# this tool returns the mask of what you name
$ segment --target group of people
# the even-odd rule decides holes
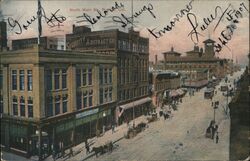
[[[209,136],[213,141],[215,139],[216,144],[217,144],[219,140],[218,129],[218,125],[214,123],[216,122],[212,120],[210,123],[210,124],[206,131],[207,136]]]

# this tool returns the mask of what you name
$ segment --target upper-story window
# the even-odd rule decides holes
[[[63,109],[63,113],[67,112],[67,106],[68,100],[67,99],[67,95],[66,95],[64,96],[63,97],[63,101],[62,99],[63,103],[62,101],[63,108],[61,109]]]
[[[54,72],[54,82],[55,90],[59,89],[60,87],[60,70],[59,69],[55,69]]]
[[[21,97],[20,98],[20,116],[26,117],[25,116],[25,100],[23,96]]]
[[[92,68],[90,66],[88,69],[88,85],[92,85]]]
[[[16,101],[18,101],[16,96],[14,96],[12,100],[12,103],[13,115],[17,116],[18,114],[18,102]]]
[[[25,75],[24,70],[20,70],[19,73],[19,88],[21,91],[24,90],[25,85],[24,84],[24,73]]]
[[[62,69],[62,89],[68,88],[67,87],[67,70],[66,69]]]
[[[12,70],[12,90],[17,90],[17,70]]]
[[[76,69],[76,86],[79,87],[81,86],[81,70],[80,69]]]
[[[88,69],[84,68],[82,70],[82,86],[86,86],[87,84],[87,70]]]
[[[55,115],[61,114],[60,113],[60,96],[57,96],[55,99]]]
[[[112,81],[112,68],[110,68],[109,71],[109,82],[111,85]]]
[[[32,118],[33,116],[33,102],[32,98],[29,98],[28,101],[28,117]]]
[[[27,73],[28,74],[27,77],[27,83],[28,91],[32,91],[32,70],[28,70]]]
[[[47,73],[46,80],[46,84],[47,90],[52,90],[52,70],[47,70],[46,73]]]

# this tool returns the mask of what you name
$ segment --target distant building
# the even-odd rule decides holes
[[[88,51],[93,51],[107,55],[114,54],[117,60],[117,79],[118,87],[117,94],[118,98],[117,111],[115,117],[119,124],[127,120],[132,120],[134,116],[135,118],[141,115],[149,110],[151,106],[151,98],[149,97],[148,68],[149,70],[149,40],[140,36],[138,32],[131,30],[128,33],[122,32],[116,29],[110,30],[97,31],[93,31],[89,28],[84,26],[73,26],[73,34],[67,34],[66,37],[67,50]]]
[[[190,85],[194,87],[192,84],[195,84],[200,86],[204,86],[212,77],[221,78],[225,77],[225,75],[231,73],[232,70],[230,66],[230,61],[226,59],[222,59],[215,57],[214,46],[215,41],[211,40],[212,39],[208,39],[203,42],[205,47],[205,51],[203,51],[203,48],[199,48],[198,46],[194,46],[194,50],[188,51],[186,56],[181,56],[182,54],[175,51],[173,47],[172,46],[171,51],[166,52],[162,53],[164,56],[164,60],[159,62],[155,65],[155,69],[181,71],[186,74],[184,74],[186,78],[181,80],[186,80],[186,82],[182,82],[186,85],[184,86],[189,86]],[[205,80],[201,80],[202,77]]]
[[[62,36],[59,36],[55,37],[41,37],[40,40],[40,47],[41,45],[44,49],[61,50],[65,50],[65,38]],[[25,38],[27,39],[22,39],[12,40],[12,50],[26,49],[31,48],[38,43],[38,38]]]
[[[159,107],[163,101],[162,99],[163,99],[164,92],[167,90],[175,90],[181,87],[180,74],[175,72],[169,71],[154,71],[150,73],[150,84],[152,84],[152,90],[151,88],[152,95],[151,93],[152,101],[152,102],[155,107]]]
[[[92,52],[86,52],[49,50],[37,47],[37,45],[32,48],[20,50],[6,51],[0,53],[0,85],[1,125],[1,145],[5,148],[28,157],[34,155],[46,156],[52,154],[52,147],[57,152],[64,148],[76,145],[88,138],[100,134],[104,126],[111,127],[113,116],[116,111],[117,99],[117,59],[114,54],[108,55]]]

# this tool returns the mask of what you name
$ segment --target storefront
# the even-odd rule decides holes
[[[129,103],[118,106],[116,110],[116,121],[117,121],[119,125],[126,122],[133,120],[133,119],[138,117],[144,114],[145,115],[147,115],[151,110],[152,103],[152,99],[150,97],[146,97]]]

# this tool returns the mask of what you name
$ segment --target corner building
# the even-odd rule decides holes
[[[94,136],[102,131],[103,124],[107,127],[111,124],[112,118],[116,110],[117,90],[117,61],[113,51],[106,55],[99,53],[93,52],[66,51],[50,50],[39,47],[37,45],[32,48],[22,49],[14,51],[6,51],[0,53],[0,81],[1,87],[0,91],[1,115],[1,146],[13,152],[23,155],[27,157],[37,155],[43,158],[51,154],[53,149],[58,153],[61,149],[70,147],[78,144],[88,138]]]
[[[123,122],[132,120],[134,118],[146,113],[150,110],[151,106],[151,99],[149,96],[149,84],[148,80],[149,58],[149,40],[140,36],[139,33],[131,29],[128,33],[122,32],[116,29],[112,30],[94,31],[87,27],[83,26],[73,26],[73,33],[66,35],[66,42],[67,50],[92,51],[105,54],[108,54],[113,51],[117,61],[117,78],[116,76],[117,84],[117,103],[116,112],[114,115],[114,120],[119,124],[123,123]],[[104,73],[106,72],[104,69]]]

